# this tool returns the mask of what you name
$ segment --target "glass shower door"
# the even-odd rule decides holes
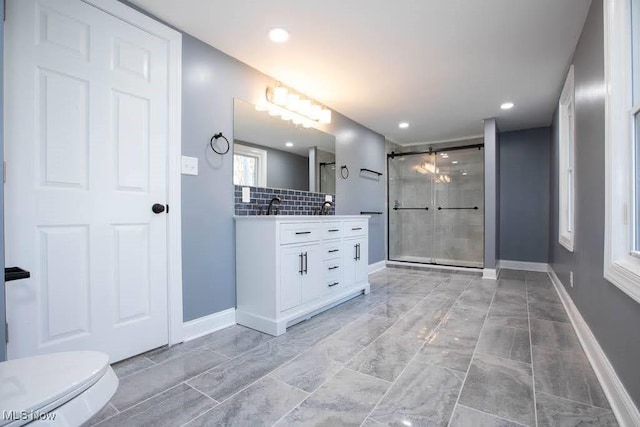
[[[433,208],[431,204],[433,187],[432,173],[433,167],[433,154],[424,154],[406,155],[388,158],[388,192],[389,214],[389,259],[395,261],[426,263],[433,263]]]
[[[437,264],[452,265],[468,267],[482,267],[484,250],[484,173],[483,150],[476,147],[440,152],[435,155],[435,164],[440,176],[435,178],[434,189],[434,227],[433,262]]]

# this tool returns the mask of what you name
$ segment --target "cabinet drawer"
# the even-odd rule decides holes
[[[325,243],[322,247],[323,255],[323,259],[326,260],[334,258],[340,258],[342,254],[342,243],[339,241],[335,243]]]
[[[335,221],[333,222],[328,222],[322,223],[322,239],[335,239],[343,237],[343,225],[342,221]]]
[[[324,277],[328,277],[329,274],[338,275],[342,274],[342,259],[336,258],[337,259],[328,260],[324,261],[323,266],[323,273]]]
[[[341,288],[342,288],[342,280],[340,276],[332,276],[330,277],[325,279],[325,293],[329,293]]]
[[[365,236],[368,234],[368,220],[357,220],[355,221],[344,221],[344,237]]]
[[[318,225],[313,223],[289,223],[280,225],[280,243],[283,244],[299,243],[313,241],[319,239]]]

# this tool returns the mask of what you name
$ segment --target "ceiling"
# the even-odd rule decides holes
[[[549,125],[569,63],[590,6],[591,0],[287,0],[131,0],[137,5],[169,23],[309,96],[398,143],[434,142],[462,138],[482,133],[482,118],[497,117],[501,131]],[[273,27],[283,27],[291,33],[290,41],[275,45],[266,35]],[[503,111],[498,107],[507,100],[516,104],[512,110]],[[399,121],[409,121],[409,129],[398,129]]]
[[[234,103],[234,140],[242,141],[264,146],[283,151],[287,151],[305,157],[309,157],[309,148],[314,147],[327,152],[335,153],[335,137],[313,128],[306,128],[294,125],[290,122],[277,117],[270,116],[266,111],[257,111],[253,104],[235,98]],[[293,143],[293,147],[286,147],[287,142]]]

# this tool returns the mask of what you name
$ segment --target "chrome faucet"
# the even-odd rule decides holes
[[[273,197],[269,203],[267,211],[267,215],[273,215],[277,214],[277,209],[276,207],[275,211],[272,211],[274,203],[278,203],[277,204],[279,207],[281,205],[281,201],[280,197],[276,196],[274,197]]]
[[[334,206],[333,202],[329,201],[325,201],[322,205],[320,209],[320,215],[328,215],[329,213],[327,206],[328,205],[329,207]]]

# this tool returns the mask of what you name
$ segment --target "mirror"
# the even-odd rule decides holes
[[[335,158],[335,137],[314,128],[306,128],[281,119],[279,116],[271,116],[267,111],[257,111],[254,105],[239,99],[234,99],[234,154],[233,181],[235,185],[310,191],[335,194],[336,165]]]

